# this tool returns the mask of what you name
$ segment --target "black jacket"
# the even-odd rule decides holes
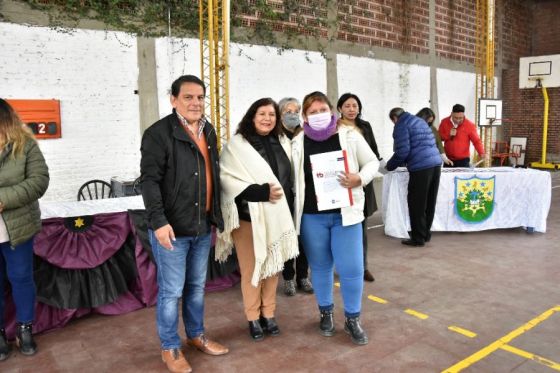
[[[146,130],[142,138],[141,149],[141,168],[142,194],[146,210],[148,227],[155,230],[167,224],[171,225],[176,236],[194,236],[207,233],[209,229],[209,223],[215,225],[218,229],[223,230],[223,222],[220,205],[219,161],[216,132],[211,124],[207,122],[204,128],[204,135],[207,141],[212,169],[213,192],[211,212],[206,213],[206,172],[204,158],[196,144],[185,131],[175,112],[155,123]]]
[[[360,118],[356,120],[357,127],[361,130],[364,137],[366,141],[378,159],[379,160],[383,160],[380,156],[372,128],[369,122],[365,121]],[[364,209],[365,216],[366,218],[372,215],[377,209],[376,199],[374,194],[373,181],[364,187],[365,198]]]

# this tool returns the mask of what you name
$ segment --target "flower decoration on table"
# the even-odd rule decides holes
[[[465,179],[455,176],[455,212],[460,219],[468,223],[479,223],[485,221],[491,216],[494,209],[495,189],[495,176],[488,178],[481,178],[475,176]]]

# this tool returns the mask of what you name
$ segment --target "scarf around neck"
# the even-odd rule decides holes
[[[281,185],[268,163],[242,135],[238,134],[230,139],[223,150],[220,159],[221,206],[225,229],[217,234],[215,253],[216,260],[223,262],[232,253],[233,245],[232,232],[239,227],[239,216],[236,204],[234,199],[249,186],[253,184],[262,184],[272,182]],[[264,202],[248,202],[253,238],[253,246],[255,257],[255,265],[251,283],[256,287],[259,281],[274,275],[283,270],[284,262],[298,255],[298,241],[289,207],[286,199],[283,195],[276,203]],[[287,155],[291,158],[290,142],[281,135],[280,142]]]
[[[319,130],[314,129],[309,126],[308,122],[304,122],[303,128],[305,135],[315,141],[324,141],[326,140],[336,133],[337,129],[337,119],[334,113],[331,117],[331,121],[327,127],[323,129]]]

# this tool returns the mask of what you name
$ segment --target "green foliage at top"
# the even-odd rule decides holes
[[[81,20],[94,20],[104,23],[108,28],[151,37],[170,35],[176,37],[199,36],[199,0],[193,0],[80,0],[20,0],[32,7],[48,14],[50,26],[55,28],[66,29],[78,26]],[[318,37],[321,28],[326,27],[325,10],[329,0],[284,0],[282,4],[270,4],[265,0],[231,0],[231,27],[244,27],[246,31],[242,40],[236,34],[232,34],[233,40],[261,42],[278,45],[282,48],[288,48],[303,35]],[[279,42],[276,31],[281,31],[284,37]],[[253,22],[246,28],[248,21]],[[283,23],[286,27],[278,27]]]

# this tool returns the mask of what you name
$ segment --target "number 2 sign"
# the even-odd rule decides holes
[[[29,126],[37,139],[46,139],[61,138],[60,100],[36,100],[14,99],[9,99],[7,100],[17,113],[22,121]]]

